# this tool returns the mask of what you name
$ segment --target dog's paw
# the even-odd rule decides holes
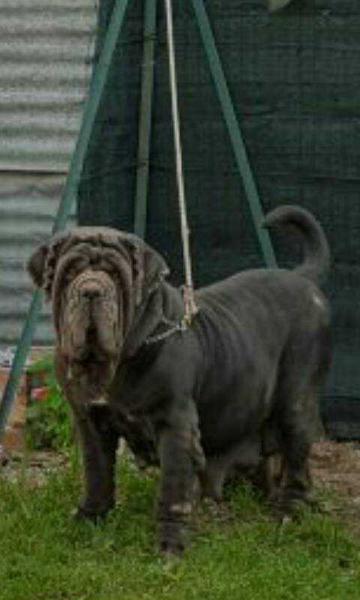
[[[169,560],[180,559],[183,555],[185,550],[185,546],[181,541],[177,540],[178,541],[170,540],[164,540],[160,542],[160,551],[161,555],[164,559]]]
[[[276,502],[273,503],[271,507],[276,519],[280,522],[281,525],[286,525],[292,522],[300,522],[309,512],[314,513],[322,513],[319,502],[312,496],[308,494],[300,497],[291,497],[285,496],[278,498]]]
[[[160,537],[159,541],[160,553],[165,559],[178,558],[182,556],[184,552],[186,544],[185,543],[185,531],[183,526],[179,526],[179,523],[163,522],[160,525]]]

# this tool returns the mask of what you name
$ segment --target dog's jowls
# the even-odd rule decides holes
[[[329,265],[329,251],[322,229],[309,213],[296,207],[280,207],[267,216],[266,225],[289,224],[303,235],[306,260],[295,270],[263,269],[245,271],[197,292],[196,300],[200,309],[191,326],[184,330],[174,325],[182,323],[184,308],[181,293],[165,281],[167,267],[160,255],[135,236],[105,228],[78,228],[57,237],[37,250],[29,261],[29,270],[35,283],[43,288],[52,302],[57,339],[56,362],[58,378],[74,413],[82,441],[86,488],[85,497],[78,510],[78,516],[95,519],[106,514],[115,503],[114,468],[119,437],[125,438],[138,459],[143,462],[160,464],[161,476],[158,509],[160,546],[164,552],[177,553],[183,550],[185,528],[199,483],[202,492],[220,499],[224,481],[246,471],[257,480],[284,512],[309,499],[310,483],[308,461],[311,443],[317,431],[318,388],[323,384],[330,361],[329,318],[327,303],[317,284]],[[281,468],[274,471],[273,456],[278,456]]]

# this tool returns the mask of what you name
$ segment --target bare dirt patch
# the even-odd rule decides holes
[[[351,524],[360,533],[360,443],[339,443],[328,441],[323,441],[314,445],[312,453],[311,468],[314,484],[320,493],[325,491],[331,493],[331,500],[329,503],[329,512],[337,514],[343,520]]]
[[[338,443],[330,441],[323,441],[314,445],[311,460],[311,469],[315,487],[322,496],[325,494],[329,499],[325,500],[326,511],[334,514],[349,524],[360,533],[360,443]],[[7,457],[7,463],[0,467],[0,476],[10,480],[15,480],[22,477],[29,486],[39,487],[45,484],[49,475],[65,467],[68,462],[68,458],[60,453],[42,451],[29,453],[13,453]]]
[[[68,463],[68,458],[64,455],[59,453],[47,451],[36,451],[29,453],[12,453],[7,455],[3,462],[3,464],[0,468],[0,478],[5,478],[10,481],[13,481],[21,479],[25,481],[27,485],[36,488],[45,485],[49,475],[58,471]]]

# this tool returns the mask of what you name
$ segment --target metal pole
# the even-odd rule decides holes
[[[66,183],[52,230],[52,234],[64,230],[74,201],[76,198],[83,168],[95,120],[107,78],[112,58],[120,33],[129,0],[116,0],[100,57],[95,69],[91,84],[91,93],[88,97],[85,108],[81,127],[75,150],[73,154]],[[35,291],[16,351],[7,383],[4,390],[0,407],[0,441],[4,432],[6,424],[15,396],[17,387],[21,377],[31,345],[38,317],[40,313],[42,304],[42,295],[41,291]]]
[[[215,40],[204,4],[203,0],[192,0],[193,6],[210,69],[231,141],[238,169],[242,177],[244,187],[247,197],[255,228],[265,262],[268,267],[276,267],[276,259],[271,240],[268,231],[262,228],[262,224],[264,216],[259,195],[247,154],[245,145],[229,91],[222,65],[216,46]]]
[[[139,128],[137,165],[137,176],[135,202],[134,231],[139,237],[144,239],[146,235],[147,205],[148,191],[150,146],[151,136],[152,110],[154,77],[154,66],[156,26],[157,0],[146,0],[145,4],[144,27],[144,40],[142,74],[141,97]]]
[[[85,109],[81,128],[76,147],[72,157],[70,168],[58,213],[54,223],[53,234],[64,229],[72,206],[76,198],[83,168],[94,124],[111,64],[113,55],[121,30],[126,10],[129,0],[117,0],[115,4],[98,63],[94,71],[94,75],[91,84],[91,94],[88,99]]]

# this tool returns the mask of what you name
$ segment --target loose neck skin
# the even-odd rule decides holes
[[[139,307],[135,315],[133,325],[131,326],[124,345],[123,354],[123,359],[132,358],[143,345],[148,337],[154,334],[159,325],[165,321],[169,321],[173,323],[180,323],[184,315],[184,304],[180,291],[166,282],[162,281],[159,286],[155,289]]]

